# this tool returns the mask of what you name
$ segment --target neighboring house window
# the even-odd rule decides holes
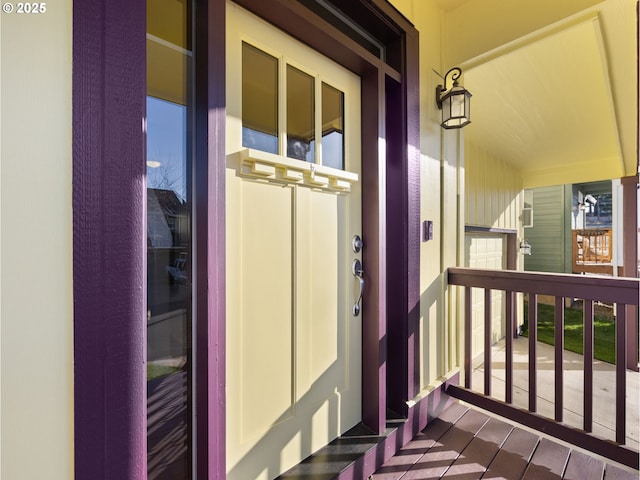
[[[523,227],[533,227],[533,189],[524,189],[524,202],[522,214],[522,219]]]
[[[589,196],[593,199],[590,203],[585,203],[585,228],[612,228],[612,197],[611,193],[602,193]]]

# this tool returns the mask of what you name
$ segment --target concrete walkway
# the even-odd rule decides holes
[[[615,366],[601,361],[594,361],[593,434],[606,439],[615,440]],[[583,428],[583,356],[564,350],[564,414],[563,423],[578,428]],[[538,342],[537,351],[537,413],[554,419],[554,347]],[[639,450],[640,410],[640,373],[627,370],[626,403],[626,445],[635,450]],[[518,407],[528,409],[528,338],[518,337],[514,342],[513,404]],[[500,400],[504,400],[505,384],[505,345],[502,341],[493,346],[492,353],[492,396]],[[482,355],[474,364],[472,382],[472,389],[482,394],[484,382],[484,365]]]

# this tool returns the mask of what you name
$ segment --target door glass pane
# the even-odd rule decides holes
[[[191,49],[190,2],[176,2],[172,0],[155,0],[147,5],[147,262],[147,467],[149,480],[186,480],[192,478],[193,437],[192,432],[192,281],[191,176],[191,133],[193,106],[191,98],[192,60]]]
[[[287,156],[293,158],[310,162],[315,162],[315,145],[314,80],[311,76],[291,66],[287,66]]]
[[[333,168],[344,169],[344,93],[322,82],[322,164]]]
[[[277,154],[278,150],[278,60],[264,52],[248,44],[243,42],[242,57],[242,144],[246,147]]]

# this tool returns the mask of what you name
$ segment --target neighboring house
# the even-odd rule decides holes
[[[522,270],[523,189],[617,179],[622,186],[624,276],[637,274],[637,1],[631,0],[536,2],[449,0],[62,0],[38,5],[38,13],[22,14],[5,6],[1,24],[1,160],[0,477],[6,479],[272,479],[355,426],[363,426],[370,437],[385,436],[388,417],[405,420],[397,437],[344,475],[362,480],[440,412],[448,385],[458,383],[471,354],[463,348],[465,291],[450,284],[449,272],[456,267]],[[434,94],[443,74],[456,65],[464,68],[463,85],[473,93],[472,124],[462,130],[443,130]],[[496,298],[495,313],[511,303],[507,295]]]
[[[614,268],[618,275],[622,264],[622,219],[620,215],[622,202],[620,181],[615,180],[534,188],[525,191],[525,208],[528,212],[524,235],[526,240],[531,246],[531,254],[525,257],[525,270],[547,272],[614,274]]]

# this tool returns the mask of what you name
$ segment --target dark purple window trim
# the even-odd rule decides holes
[[[146,7],[143,0],[83,0],[73,2],[73,264],[74,286],[74,341],[75,477],[79,479],[116,479],[141,480],[146,478],[146,336],[145,173],[145,138],[143,130],[146,85],[145,58]]]

